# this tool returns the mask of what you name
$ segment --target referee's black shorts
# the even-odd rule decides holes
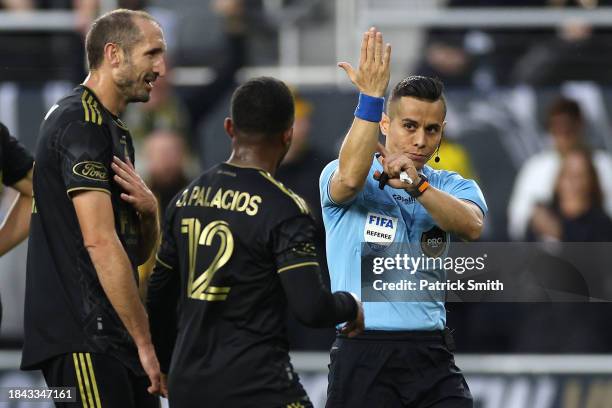
[[[109,407],[134,408],[160,408],[160,399],[148,393],[147,388],[150,384],[148,377],[137,376],[115,358],[101,354],[87,353],[72,353],[56,356],[46,361],[42,369],[48,387],[74,387],[76,391],[76,402],[56,402],[56,408],[105,408]]]
[[[445,331],[413,332],[367,331],[357,337],[350,339],[344,336],[338,336],[331,349],[330,358],[327,408],[351,407],[404,408],[473,408],[473,402],[470,391],[461,371],[455,364],[453,355],[454,343],[449,332]]]

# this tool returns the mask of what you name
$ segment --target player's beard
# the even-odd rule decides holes
[[[124,67],[121,71],[116,80],[116,84],[127,103],[138,102],[148,102],[150,98],[150,93],[146,88],[144,78],[139,78],[139,76],[132,65],[126,62]]]

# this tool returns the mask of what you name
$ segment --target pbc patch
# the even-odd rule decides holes
[[[435,226],[427,231],[422,233],[420,243],[423,254],[429,257],[440,257],[444,252],[447,246],[447,236],[446,232],[442,230],[439,227]]]
[[[75,164],[72,170],[74,174],[91,180],[98,181],[108,181],[109,177],[108,172],[106,168],[103,164],[99,162],[89,161],[86,161]]]
[[[389,246],[394,240],[397,229],[398,219],[390,216],[369,212],[366,217],[366,221],[364,231],[364,240],[373,250],[381,250]]]

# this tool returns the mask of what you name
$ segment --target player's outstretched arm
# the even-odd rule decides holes
[[[356,86],[360,93],[360,105],[356,112],[356,116],[348,133],[345,138],[340,151],[338,168],[331,180],[330,189],[331,198],[338,203],[346,202],[353,198],[364,186],[378,141],[379,129],[379,124],[384,106],[384,97],[390,78],[390,62],[391,48],[389,44],[383,45],[383,35],[372,27],[368,32],[364,33],[361,45],[359,66],[356,71],[348,62],[342,62],[338,64],[347,74],[352,83]]]
[[[349,292],[336,292],[332,294],[324,285],[321,278],[319,265],[309,265],[297,266],[293,269],[280,272],[280,278],[291,310],[300,322],[311,327],[332,327],[344,322],[351,322],[346,326],[351,328],[346,332],[353,332],[353,336],[360,332],[359,327],[363,328],[363,313],[360,313],[361,304]]]
[[[149,258],[157,242],[160,232],[158,206],[157,200],[154,195],[143,180],[136,172],[131,162],[124,162],[114,156],[111,166],[115,173],[114,180],[123,188],[125,192],[121,194],[121,198],[131,204],[138,212],[140,219],[140,233],[139,264],[145,263]]]
[[[32,170],[30,170],[24,178],[20,180],[12,186],[20,193],[13,203],[3,223],[0,223],[0,256],[2,256],[20,243],[28,236],[32,207]]]
[[[115,223],[110,196],[104,192],[88,190],[75,194],[72,198],[83,237],[84,244],[89,254],[96,271],[103,290],[137,346],[141,363],[151,382],[151,386],[148,389],[150,393],[160,393],[160,369],[151,338],[147,316],[143,305],[140,300],[130,261],[115,230]]]
[[[353,334],[357,334],[363,327],[363,314],[359,314],[360,308],[359,302],[349,292],[337,292],[332,294],[324,285],[321,277],[316,248],[314,244],[315,228],[314,221],[306,215],[293,218],[281,223],[272,233],[272,245],[275,255],[278,273],[291,310],[299,320],[307,326],[316,327],[332,327],[340,323],[355,321],[355,329]]]

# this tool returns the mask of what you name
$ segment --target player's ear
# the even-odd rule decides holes
[[[112,67],[116,67],[120,65],[123,56],[122,51],[118,45],[113,43],[107,43],[104,47],[104,58]]]
[[[382,133],[386,136],[387,136],[390,124],[390,118],[387,114],[383,112],[381,121],[379,123],[380,129]]]
[[[228,136],[232,139],[234,139],[235,135],[234,134],[234,127],[232,119],[228,117],[226,117],[224,121],[224,128]]]
[[[288,146],[291,144],[293,136],[293,126],[283,133],[282,139],[283,145]]]

